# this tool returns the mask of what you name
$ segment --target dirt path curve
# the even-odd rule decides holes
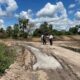
[[[17,58],[15,62],[8,68],[10,69],[7,69],[5,74],[0,80],[80,80],[76,73],[72,70],[74,69],[76,68],[72,68],[72,64],[67,62],[68,61],[64,60],[64,57],[58,55],[54,49],[54,47],[46,46],[46,47],[40,44],[34,45],[34,43],[16,42],[14,46],[16,48],[17,52]],[[56,45],[55,47],[57,47]]]
[[[60,47],[59,46],[54,44],[53,46],[47,45],[46,46],[39,44],[41,43],[36,43],[36,46],[35,43],[30,43],[33,45],[44,51],[49,55],[51,54],[51,55],[55,57],[56,55],[56,58],[60,59],[59,58],[64,62],[61,63],[65,62],[68,67],[72,70],[73,74],[77,75],[77,76],[79,79],[80,80],[80,54],[76,52],[70,50]]]

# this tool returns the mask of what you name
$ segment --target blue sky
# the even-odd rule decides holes
[[[53,28],[60,29],[65,29],[75,25],[79,24],[80,18],[80,0],[0,0],[0,23],[1,27],[6,27],[10,25],[12,25],[18,22],[17,20],[19,17],[22,18],[29,18],[31,22],[34,22],[36,26],[39,26],[42,22],[46,21],[53,25],[55,27]],[[57,25],[56,23],[57,20]],[[62,23],[64,24],[61,24]]]

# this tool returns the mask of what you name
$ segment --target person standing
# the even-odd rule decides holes
[[[41,40],[43,43],[44,46],[46,43],[46,36],[45,35],[41,35]]]
[[[78,28],[78,34],[80,34],[80,28]]]
[[[49,38],[50,45],[53,45],[53,35],[50,35]]]

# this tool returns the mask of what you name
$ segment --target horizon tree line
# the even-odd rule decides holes
[[[48,34],[56,35],[60,36],[58,35],[73,35],[80,34],[80,32],[77,30],[80,29],[80,25],[76,25],[75,27],[71,27],[69,30],[69,31],[64,30],[60,31],[59,31],[55,29],[53,29],[53,25],[52,24],[48,24],[48,22],[45,22],[41,24],[39,28],[36,28],[33,32],[32,34],[32,28],[36,27],[35,26],[35,24],[34,23],[30,23],[29,19],[23,19],[19,18],[18,21],[18,22],[16,25],[15,23],[13,27],[10,26],[9,25],[5,31],[3,28],[0,28],[0,38],[8,38],[21,39],[28,38],[29,36],[38,37],[42,35],[40,34],[50,35]]]

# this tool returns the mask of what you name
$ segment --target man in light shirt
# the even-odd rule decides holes
[[[45,35],[41,35],[41,40],[43,43],[43,45],[46,45],[46,36]]]
[[[78,30],[78,33],[80,33],[80,27]]]
[[[53,35],[50,35],[49,38],[50,45],[53,45]]]

